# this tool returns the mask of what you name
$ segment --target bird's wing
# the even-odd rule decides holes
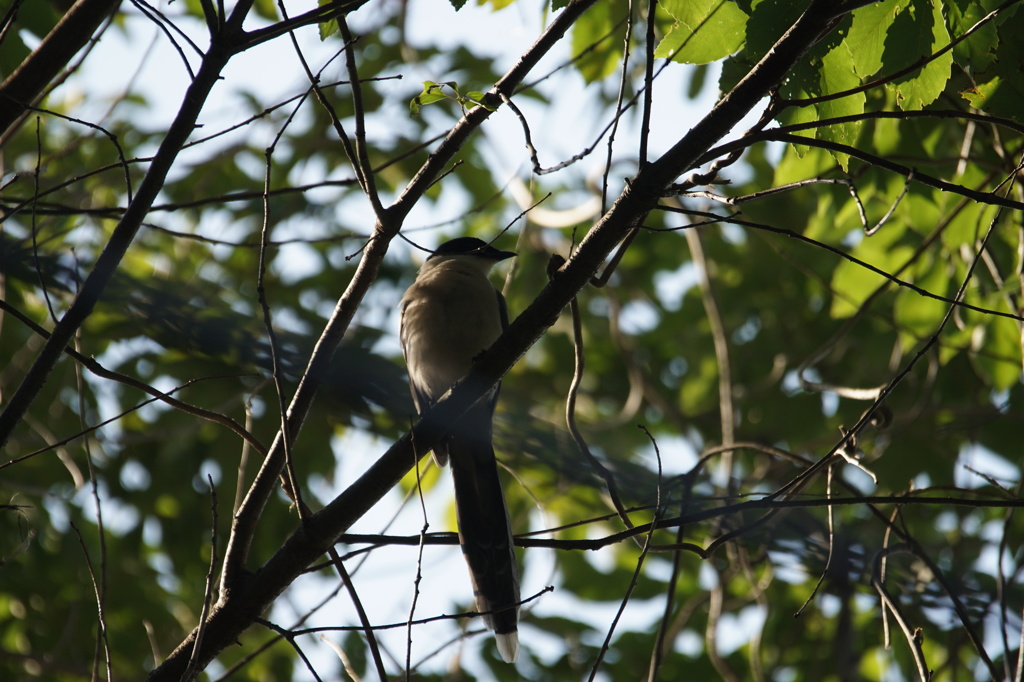
[[[403,299],[400,309],[400,340],[404,357],[407,363],[410,391],[418,415],[421,415],[432,406],[433,400],[428,391],[428,387],[420,385],[416,380],[416,373],[410,365],[408,346],[408,329],[406,325],[406,313],[409,303]],[[433,452],[434,462],[441,467],[446,465],[448,461],[447,443],[443,441],[434,447]]]
[[[497,298],[499,311],[499,316],[501,324],[501,330],[503,334],[509,327],[509,321],[507,305],[505,298],[499,290],[495,289],[495,294]],[[495,409],[500,391],[501,383],[499,382],[494,388],[491,396],[488,401],[491,416]]]

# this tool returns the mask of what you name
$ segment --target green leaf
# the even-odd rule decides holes
[[[462,99],[462,103],[467,105],[470,104],[479,105],[489,109],[493,109],[485,103],[485,99],[486,93],[479,91],[471,91],[466,93]]]
[[[255,0],[253,7],[257,15],[264,19],[271,21],[277,21],[280,19],[278,12],[276,0]]]
[[[907,288],[900,288],[894,304],[894,314],[903,347],[908,349],[937,331],[938,327],[950,304],[927,297]],[[920,275],[914,278],[915,284],[925,290],[937,295],[944,296],[948,293],[952,272],[940,262],[934,262],[930,258],[921,261],[915,269]]]
[[[883,58],[887,72],[891,73],[904,68],[939,51],[951,42],[941,11],[941,3],[929,3],[922,0],[912,0],[897,16],[890,29]],[[904,110],[919,110],[935,101],[943,91],[950,77],[953,56],[951,51],[947,51],[938,57],[927,62],[926,66],[885,86],[897,95],[897,105]]]
[[[571,47],[577,69],[588,83],[599,80],[615,72],[619,65],[622,57],[622,38],[613,37],[617,27],[625,17],[629,10],[625,3],[620,0],[605,0],[596,4],[575,23],[572,30]]]
[[[863,303],[887,278],[863,266],[844,259],[835,269],[832,279],[833,298],[830,312],[833,318],[840,319],[848,317],[858,311]],[[901,230],[884,228],[871,237],[864,237],[851,254],[861,260],[885,272],[896,272],[907,260],[913,251],[910,247],[896,244],[902,233]]]
[[[676,20],[669,32],[656,48],[655,58],[670,58],[679,63],[704,64],[724,58],[739,49],[744,40],[747,15],[731,0],[668,0],[660,5]]]
[[[994,21],[981,28],[965,42],[971,45],[970,53],[966,55],[967,64],[973,67],[971,75],[972,86],[961,93],[973,106],[991,114],[1024,121],[1024,85],[1020,76],[1024,69],[1024,46],[1019,38],[1020,30],[1019,3],[1002,10]],[[965,23],[987,9],[987,3],[980,8],[968,6],[962,19]]]
[[[995,51],[998,39],[996,22],[989,22],[975,30],[969,39],[960,42],[954,46],[954,57],[957,63],[968,67],[973,73],[980,73],[989,68],[995,59]],[[975,26],[988,12],[977,0],[953,0],[945,3],[949,27],[952,34],[959,36]]]
[[[855,71],[862,78],[867,78],[877,73],[882,66],[886,39],[898,4],[897,0],[888,0],[885,2],[873,3],[857,9],[852,15],[852,23],[844,43],[849,46]]]
[[[810,106],[804,107],[790,107],[784,110],[778,117],[780,124],[785,125],[795,125],[814,122],[818,117],[816,109]],[[787,157],[790,151],[798,158],[804,157],[809,151],[810,147],[799,144],[793,144],[787,148]],[[796,132],[795,135],[812,139],[816,137],[815,129],[811,128],[806,130]],[[807,179],[808,175],[800,174],[799,180]]]
[[[1004,317],[991,316],[983,327],[984,331],[980,352],[975,355],[975,362],[982,374],[995,390],[1007,390],[1021,382],[1022,372],[1021,350],[1024,339],[1020,322]],[[1003,312],[1010,312],[1003,296],[997,293],[987,299],[987,306]]]
[[[432,81],[423,81],[423,91],[410,101],[410,110],[413,115],[418,115],[421,107],[447,99],[455,99],[451,96],[444,93],[444,88],[448,87],[458,93],[457,87],[457,83],[453,81],[443,83],[439,83]]]
[[[332,19],[319,23],[319,37],[322,42],[339,31],[337,19]],[[330,2],[332,0],[318,0],[318,6],[322,7]]]
[[[717,402],[717,396],[718,368],[716,358],[711,354],[703,356],[697,361],[691,365],[691,372],[686,375],[679,397],[680,401],[680,406],[684,414],[695,415],[714,408]]]
[[[821,94],[825,95],[840,93],[854,88],[860,85],[860,80],[855,73],[854,62],[850,49],[846,43],[842,43],[827,53],[822,59],[820,72]],[[835,118],[860,114],[864,112],[866,97],[862,92],[821,102],[815,106],[821,119]],[[821,127],[816,130],[816,138],[853,146],[864,123],[855,121]],[[848,170],[850,156],[840,153],[832,153],[844,171]]]
[[[1015,119],[1019,121],[1024,121],[1024,89],[1018,79],[1007,80],[997,76],[987,82],[969,90],[965,90],[961,95],[974,107],[993,115],[1003,116]]]

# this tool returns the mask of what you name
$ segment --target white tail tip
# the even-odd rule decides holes
[[[498,651],[502,659],[508,663],[514,663],[517,659],[520,651],[518,636],[518,632],[510,632],[512,633],[496,634],[495,637]]]

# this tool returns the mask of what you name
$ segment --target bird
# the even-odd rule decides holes
[[[426,259],[401,301],[400,339],[409,374],[410,389],[418,415],[424,414],[457,382],[466,377],[475,358],[490,346],[509,325],[505,299],[487,278],[493,266],[517,254],[510,251],[502,251],[475,237],[460,237],[443,243]],[[504,662],[515,663],[519,653],[518,622],[520,597],[518,567],[514,552],[510,522],[492,443],[492,421],[500,386],[496,386],[455,423],[446,426],[447,435],[433,448],[433,460],[440,466],[451,464],[460,545],[469,570],[479,613],[495,635],[497,649]]]

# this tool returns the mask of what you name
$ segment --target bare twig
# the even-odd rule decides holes
[[[90,572],[96,592],[99,624],[99,636],[97,640],[93,671],[95,678],[101,650],[104,656],[107,680],[110,681],[112,677],[111,658],[107,627],[104,616],[107,590],[107,559],[106,532],[103,517],[98,480],[89,437],[84,437],[82,443],[86,458],[90,481],[90,486],[96,517],[96,524],[100,553],[100,571],[98,581],[87,553]],[[85,387],[80,366],[75,366],[78,409],[81,426],[86,431],[86,418]],[[79,335],[75,335],[76,348],[79,343]],[[79,541],[85,546],[79,532]]]
[[[328,552],[332,562],[340,576],[357,612],[360,622],[360,629],[366,636],[367,642],[376,671],[381,682],[386,682],[388,678],[383,662],[377,641],[373,631],[373,627],[358,595],[351,577],[340,558],[335,549],[331,548]]]
[[[617,485],[612,474],[591,451],[577,425],[575,416],[576,398],[585,371],[585,353],[583,347],[583,331],[578,301],[575,297],[570,303],[573,327],[574,353],[574,374],[566,398],[566,422],[571,435],[577,446],[590,465],[603,479],[613,506],[625,526],[630,529],[633,525],[620,498]]]
[[[158,400],[167,402],[172,394],[202,381],[222,378],[224,377],[207,377],[209,378],[191,380],[173,389],[166,394],[161,393],[160,396],[148,399],[108,419],[91,426],[84,428],[79,432],[64,438],[47,446],[21,456],[13,458],[0,464],[0,471],[9,467],[20,463],[46,452],[48,452],[93,432],[104,426],[114,422],[135,411]]]
[[[296,633],[278,626],[270,621],[257,617],[255,621],[270,630],[276,633],[286,640],[295,651],[303,662],[306,668],[313,677],[316,682],[323,682],[311,662],[297,642],[297,637],[304,633]]]
[[[922,645],[923,638],[919,637],[920,627],[912,631],[897,602],[889,595],[879,572],[880,562],[883,557],[895,552],[907,551],[898,545],[878,552],[875,558],[875,569],[873,573],[871,582],[886,608],[894,617],[905,637],[914,659],[920,681],[927,682],[931,679],[931,673],[925,660]]]
[[[907,177],[902,191],[893,202],[886,212],[873,227],[865,230],[865,236],[870,236],[876,233],[888,220],[893,214],[901,201],[909,191],[914,172],[912,169]]]
[[[674,608],[679,581],[679,577],[682,570],[682,551],[674,551],[672,558],[672,570],[667,584],[668,588],[665,597],[665,605],[653,646],[647,678],[648,682],[655,682],[659,677],[659,671],[662,663],[669,650],[671,641],[669,637],[670,622]],[[689,489],[686,489],[684,498],[680,501],[679,516],[685,513],[689,500]],[[685,525],[679,525],[676,530],[675,544],[679,545],[683,543]]]
[[[108,634],[104,610],[104,599],[102,595],[103,589],[98,582],[87,547],[80,531],[75,523],[71,521],[70,525],[77,537],[85,557],[92,584],[97,605],[97,623],[98,627],[97,640],[97,649],[102,648],[105,655],[106,669],[106,678],[109,682],[112,678],[111,660]],[[96,669],[97,659],[94,664],[93,673],[93,679],[96,679]],[[101,527],[99,532],[103,532]]]
[[[726,570],[719,566],[715,572],[716,578],[715,583],[709,590],[708,615],[704,630],[705,648],[708,657],[718,676],[727,682],[740,682],[739,677],[722,655],[718,646],[718,634],[720,619],[723,613],[725,594]]]
[[[420,542],[417,549],[416,570],[413,586],[413,597],[411,601],[408,620],[405,668],[405,676],[407,681],[411,680],[412,669],[411,664],[412,634],[412,622],[414,618],[416,607],[420,593],[420,586],[422,578],[422,562],[425,540],[429,526],[421,482],[421,472],[419,466],[420,458],[414,449],[416,492],[423,521],[420,533]]]
[[[354,39],[343,16],[339,17],[337,22],[345,43],[346,69],[349,75],[355,121],[355,140],[354,151],[346,148],[350,155],[350,160],[376,216],[381,220],[384,210],[376,186],[376,182],[368,154],[365,126],[365,113],[362,94],[362,85],[359,80],[353,47]]]
[[[733,143],[724,144],[708,152],[708,156],[729,152],[738,147],[745,147],[756,141],[776,141],[813,147],[848,155],[880,168],[887,170],[905,177],[913,176],[913,181],[942,191],[964,196],[979,203],[1024,211],[1024,202],[999,196],[989,191],[976,190],[928,175],[919,170],[894,161],[890,158],[873,154],[845,144],[790,134],[779,128],[765,130],[757,134]],[[817,127],[825,124],[825,121],[819,121],[814,124],[800,127]],[[854,118],[869,118],[873,116],[863,115]],[[842,119],[835,119],[830,122],[837,122]],[[909,115],[914,112],[902,112]]]
[[[616,516],[609,514],[561,527],[545,529],[515,536],[515,545],[524,548],[547,548],[576,551],[594,551],[648,533],[655,524],[660,529],[691,526],[714,519],[729,517],[742,518],[744,514],[754,511],[779,511],[797,509],[817,509],[831,507],[875,507],[888,505],[934,507],[948,506],[969,508],[1024,509],[1024,500],[1000,498],[976,498],[928,495],[926,490],[919,490],[913,495],[858,495],[846,497],[805,497],[780,499],[763,496],[758,499],[705,507],[674,517],[663,518],[658,521],[635,525],[631,528],[597,538],[573,539],[555,539],[547,536],[562,529],[604,522]],[[401,536],[354,534],[339,535],[338,541],[348,544],[367,544],[370,548],[395,545],[415,547],[422,543],[429,545],[455,546],[459,543],[455,533],[431,533],[424,537],[420,535]],[[706,559],[713,552],[695,545],[670,545],[654,544],[650,551],[672,552],[682,548]],[[347,554],[346,559],[359,552]]]
[[[189,36],[180,29],[161,12],[143,0],[130,0],[142,14],[151,20],[153,24],[157,26],[178,54],[191,80],[195,80],[195,73],[184,51],[174,34],[187,43],[199,56],[203,55],[202,50],[191,40]]]
[[[815,597],[829,572],[833,558],[835,538],[834,533],[834,508],[830,505],[827,509],[828,547],[825,564],[813,588],[803,603],[794,614],[794,618],[801,616],[803,612]],[[831,493],[832,481],[835,467],[830,465],[827,469],[826,496],[831,498]]]
[[[270,222],[270,208],[268,192],[271,180],[272,155],[277,142],[287,126],[287,122],[280,130],[273,143],[265,151],[264,217],[262,226],[257,281],[257,296],[262,311],[264,325],[271,351],[272,373],[276,391],[285,462],[285,481],[289,496],[296,504],[296,510],[304,524],[306,515],[300,488],[295,471],[293,455],[294,434],[290,432],[287,410],[282,368],[280,364],[280,353],[276,335],[273,326],[272,315],[266,292],[265,280]],[[289,116],[288,123],[293,119]]]
[[[732,373],[726,333],[711,282],[709,263],[705,257],[698,230],[686,230],[685,234],[693,263],[697,266],[698,282],[701,291],[703,304],[710,326],[718,368],[718,385],[720,420],[723,446],[730,447],[735,440],[735,428],[734,399],[732,393]],[[721,474],[724,478],[726,487],[729,493],[735,492],[735,485],[732,479],[732,450],[726,450],[721,461]]]
[[[216,490],[211,476],[207,474],[207,481],[210,489],[211,505],[211,531],[210,548],[211,556],[204,591],[204,598],[199,620],[199,628],[193,649],[193,653],[185,672],[182,677],[183,682],[191,682],[198,674],[196,654],[200,648],[205,630],[204,626],[207,616],[212,605],[216,579],[216,571],[218,563],[217,542],[217,536],[218,518]]]
[[[642,550],[638,557],[632,578],[620,603],[619,607],[608,628],[605,639],[591,670],[588,680],[593,681],[599,672],[603,659],[608,650],[616,627],[631,597],[632,593],[637,586],[644,562],[652,543],[653,535],[662,512],[661,506],[660,489],[662,470],[661,456],[656,442],[642,425],[641,428],[653,442],[658,464],[658,482],[655,517],[645,538]]]

